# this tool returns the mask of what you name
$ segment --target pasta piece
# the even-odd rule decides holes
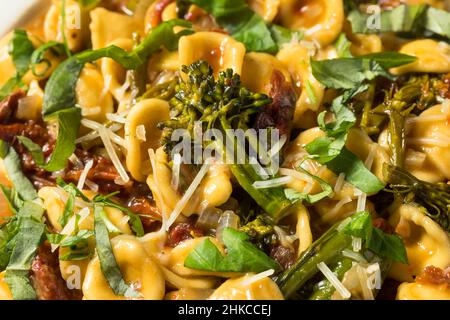
[[[283,300],[284,298],[277,285],[267,276],[261,279],[255,279],[255,281],[251,281],[251,278],[256,276],[252,274],[247,274],[242,277],[230,279],[226,281],[218,288],[214,292],[208,299],[211,300]]]
[[[415,164],[406,163],[406,168],[420,179],[432,182],[441,182],[446,180],[450,180],[450,168],[447,163],[450,163],[450,127],[448,123],[448,115],[443,104],[429,108],[424,111],[417,117],[410,119],[408,127],[410,129],[407,135],[407,147],[413,150],[421,152],[426,156],[425,161],[421,163]]]
[[[446,73],[450,72],[450,45],[444,42],[439,42],[429,39],[424,39],[422,40],[417,40],[410,42],[403,46],[400,50],[401,53],[411,55],[417,57],[418,60],[410,64],[392,69],[391,72],[396,75],[401,75],[407,73]]]
[[[252,10],[262,17],[265,21],[269,23],[273,21],[277,15],[279,10],[280,2],[280,0],[247,0],[248,4]]]
[[[151,170],[150,160],[148,154],[148,148],[155,149],[160,148],[160,142],[162,131],[157,128],[158,123],[169,119],[169,105],[166,101],[157,99],[146,99],[141,101],[132,108],[128,114],[125,128],[126,150],[127,148],[126,164],[129,171],[134,178],[139,181],[145,181]],[[142,132],[144,136],[139,136],[139,128]]]
[[[195,289],[204,290],[216,288],[218,283],[217,278],[209,277],[183,277],[176,274],[165,267],[161,267],[166,281],[168,286],[178,289],[188,288]]]
[[[442,285],[434,284],[426,284],[414,282],[415,283],[409,283],[405,282],[400,285],[397,291],[396,299],[399,300],[450,300],[450,287],[446,284],[440,284]]]
[[[213,32],[197,32],[195,34],[183,37],[179,40],[179,49],[180,65],[188,65],[199,60],[205,60],[211,65],[216,75],[221,71],[231,68],[236,73],[241,74],[245,53],[245,48],[243,44],[224,34]]]
[[[83,69],[78,80],[76,87],[76,99],[82,111],[82,115],[86,118],[97,122],[102,123],[106,120],[106,114],[113,112],[114,108],[112,96],[109,92],[104,92],[105,83],[101,73],[92,65],[88,64]]]
[[[212,164],[203,180],[192,196],[187,204],[182,210],[183,215],[189,216],[202,210],[209,208],[217,207],[223,204],[230,198],[232,190],[231,180],[231,174],[228,167],[222,164]],[[156,152],[156,173],[152,172],[147,179],[147,183],[152,191],[157,205],[161,209],[166,207],[171,213],[182,197],[177,191],[172,189],[172,171],[168,163],[168,156],[161,147]],[[201,206],[206,203],[206,207]],[[158,196],[159,193],[163,199]]]
[[[118,39],[133,39],[133,34],[143,35],[143,26],[141,22],[129,16],[109,11],[103,8],[96,8],[91,13],[91,19],[92,21],[90,25],[92,46],[93,45],[93,50],[105,47]]]
[[[242,75],[241,79],[244,86],[254,92],[260,92],[268,94],[270,93],[272,76],[273,72],[277,70],[283,73],[286,81],[290,82],[291,78],[289,73],[283,64],[278,59],[271,55],[263,53],[258,53],[252,52],[245,55],[242,71]]]
[[[111,242],[115,258],[122,272],[125,281],[141,294],[143,300],[162,300],[165,294],[165,285],[164,276],[159,266],[145,250],[142,244],[136,237],[132,236],[123,235],[112,238]],[[98,257],[94,257],[94,259],[89,263],[82,289],[85,300],[124,300],[126,297],[115,295],[105,278],[101,270]]]
[[[38,195],[43,201],[43,205],[47,212],[47,217],[51,226],[60,233],[63,229],[58,220],[63,213],[66,201],[67,201],[68,195],[63,189],[56,187],[44,187],[39,190]],[[106,215],[114,226],[118,228],[123,234],[132,234],[131,230],[127,222],[123,220],[125,215],[118,209],[109,207],[105,207]],[[80,222],[79,227],[80,229],[89,230],[94,230],[94,220],[92,208],[89,208],[90,213],[87,218]],[[74,213],[78,213],[82,210],[81,206],[85,206],[84,202],[78,204],[75,203]],[[95,193],[88,191],[84,191],[87,197],[93,198],[94,194]]]
[[[129,91],[130,87],[129,81],[127,78],[127,71],[119,64],[112,59],[108,58],[103,58],[101,61],[101,69],[102,73],[105,83],[104,91],[110,91],[116,100],[120,102],[129,101],[129,97],[130,95]],[[133,42],[131,39],[123,38],[119,38],[107,44],[110,45],[114,45],[119,47],[127,51],[131,51],[133,47]],[[119,106],[119,112],[123,111]]]
[[[13,297],[9,287],[5,280],[5,271],[1,272],[0,273],[0,300],[13,300]]]
[[[310,40],[315,40],[323,47],[333,42],[338,36],[342,30],[345,17],[344,12],[344,5],[342,0],[329,1],[327,0],[307,0],[303,1],[295,0],[281,0],[278,19],[283,26],[292,29],[300,29],[304,30],[305,39]]]
[[[297,211],[297,215],[296,234],[299,240],[298,250],[297,253],[297,257],[300,257],[301,253],[303,253],[312,243],[313,238],[311,229],[310,224],[310,220],[309,213],[306,207],[302,205],[299,205]]]
[[[344,27],[344,31],[347,38],[351,42],[350,51],[354,56],[360,56],[380,52],[383,50],[383,44],[381,38],[377,35],[356,34],[352,32],[351,28],[351,24],[349,22],[345,22]]]
[[[296,128],[303,128],[307,129],[316,125],[317,114],[321,105],[324,95],[325,88],[313,76],[310,64],[310,60],[315,54],[314,45],[312,51],[300,44],[294,44],[283,47],[277,55],[277,58],[283,63],[285,67],[290,73],[295,86],[299,92],[300,96],[296,104],[293,122],[293,126]]]
[[[407,253],[409,264],[394,263],[391,268],[389,276],[397,281],[408,282],[412,282],[417,275],[421,273],[426,266],[433,266],[444,269],[450,266],[450,240],[445,231],[441,229],[439,225],[423,213],[420,208],[411,204],[406,205],[401,205],[394,211],[389,220],[390,224],[395,227],[395,231],[403,238]]]
[[[65,20],[65,26],[64,31],[68,46],[71,51],[77,52],[84,49],[89,38],[89,11],[85,9],[75,0],[67,0],[65,8],[66,15]],[[61,28],[62,28],[61,1],[54,1],[53,5],[50,8],[46,16],[44,24],[44,34],[47,41],[54,41],[63,42],[64,38]]]

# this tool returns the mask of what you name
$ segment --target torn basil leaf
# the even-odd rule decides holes
[[[227,253],[224,257],[217,247],[207,238],[189,254],[185,260],[184,266],[193,269],[217,272],[261,272],[271,269],[280,270],[279,264],[250,242],[249,236],[245,233],[229,228],[224,228],[222,235],[222,239],[227,249]]]

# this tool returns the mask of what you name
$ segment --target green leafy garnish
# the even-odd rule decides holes
[[[327,60],[315,61],[311,61],[312,71],[315,78],[329,88],[338,89],[353,89],[359,86],[365,81],[374,79],[380,75],[389,79],[393,79],[393,77],[386,69],[400,66],[414,62],[418,58],[396,52],[382,52],[354,58],[342,58]]]
[[[391,10],[381,11],[380,22],[377,26],[371,26],[367,23],[371,15],[363,13],[357,9],[351,11],[347,17],[351,24],[353,32],[368,34],[375,33],[394,32],[400,34],[410,34],[418,36],[423,36],[432,34],[450,39],[450,13],[424,4],[418,5],[401,5]]]
[[[42,221],[44,210],[42,207],[31,201],[26,201],[23,206],[19,211],[17,215],[18,219],[18,232],[15,238],[14,244],[9,263],[6,269],[5,279],[15,300],[28,300],[37,298],[36,294],[31,284],[28,273],[31,268],[31,264],[44,235],[45,225]]]
[[[361,211],[352,216],[352,221],[346,225],[343,231],[348,234],[362,239],[366,249],[368,249],[381,257],[389,259],[393,261],[408,264],[407,254],[402,239],[397,235],[386,234],[380,229],[373,227],[371,215],[365,211]]]
[[[139,297],[140,295],[137,291],[125,283],[121,272],[114,255],[109,237],[109,233],[102,217],[103,207],[99,205],[94,205],[94,212],[96,248],[102,272],[111,288],[115,294],[128,297]]]
[[[280,269],[278,263],[270,258],[249,241],[249,237],[246,233],[235,230],[231,228],[224,228],[222,235],[222,239],[227,249],[227,253],[224,257],[217,247],[207,238],[189,254],[184,263],[186,267],[199,270],[218,272],[260,272],[272,269],[276,271]]]
[[[8,177],[23,200],[33,200],[38,197],[37,193],[33,185],[23,173],[22,170],[19,156],[12,146],[1,140],[0,144],[8,147],[7,155],[3,154],[3,160],[6,171]]]
[[[44,57],[46,52],[50,51],[60,56],[65,55],[65,48],[64,44],[59,42],[53,41],[49,41],[36,49],[33,53],[31,57],[31,69],[34,75],[38,77],[44,76],[51,66],[51,62]],[[37,72],[36,66],[41,64],[45,64],[45,68],[41,72]]]
[[[275,25],[267,25],[263,18],[250,9],[246,1],[242,0],[178,0],[178,5],[185,8],[189,4],[193,4],[201,8],[209,13],[214,17],[218,24],[233,36],[237,40],[243,43],[249,51],[276,53],[282,44],[290,42],[294,37],[301,38],[303,34],[299,31],[294,31]]]

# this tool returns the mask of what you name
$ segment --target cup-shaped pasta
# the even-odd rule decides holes
[[[415,40],[404,45],[400,50],[401,53],[417,57],[416,61],[412,63],[396,68],[391,69],[391,72],[396,75],[401,75],[407,73],[446,73],[450,72],[450,45],[444,42],[440,42],[429,39],[422,40]]]
[[[164,267],[161,267],[164,275],[167,286],[173,288],[178,289],[189,288],[201,290],[207,290],[211,289],[216,288],[218,283],[218,279],[213,277],[204,277],[206,276],[198,277],[186,277],[178,275],[175,273]]]
[[[356,34],[352,32],[351,25],[347,20],[344,24],[344,31],[347,38],[351,43],[350,48],[352,55],[356,56],[360,56],[378,52],[381,52],[383,49],[383,44],[381,38],[377,35]]]
[[[0,300],[13,300],[12,294],[10,289],[8,285],[5,280],[5,271],[1,272],[0,273]]]
[[[127,72],[120,64],[109,58],[103,58],[101,61],[101,70],[105,84],[105,90],[109,90],[114,97],[117,101],[122,102],[129,99],[130,92],[129,94],[130,85],[129,80],[127,77]],[[107,44],[110,45],[114,45],[123,49],[127,51],[131,51],[133,47],[133,40],[125,38],[119,38]],[[119,112],[121,111],[119,107]]]
[[[223,277],[227,278],[228,277],[236,276],[238,274],[231,272],[216,272],[200,270],[196,270],[185,267],[184,263],[188,255],[199,245],[206,239],[211,240],[213,244],[217,246],[223,255],[224,253],[224,247],[220,244],[216,238],[206,237],[200,237],[184,241],[170,251],[167,256],[164,263],[166,268],[167,268],[176,274],[185,277],[200,276]]]
[[[81,4],[74,0],[67,0],[65,7],[65,25],[64,30],[62,30],[62,14],[61,1],[54,1],[53,5],[50,8],[45,18],[44,25],[44,34],[47,41],[54,41],[63,42],[64,39],[63,32],[67,41],[69,49],[76,52],[82,50],[85,46],[89,38],[89,11],[84,8]]]
[[[259,274],[246,274],[244,276],[227,280],[218,288],[214,292],[208,299],[211,300],[284,300],[283,296],[279,288],[275,282],[268,277],[261,278]]]
[[[92,46],[94,50],[108,46],[115,40],[124,38],[127,39],[133,39],[133,34],[143,35],[143,24],[135,18],[107,10],[103,8],[97,8],[91,11],[91,19],[92,21],[90,25]]]
[[[342,30],[345,17],[343,0],[281,0],[278,18],[279,22],[285,27],[292,29],[300,29],[304,30],[305,39],[317,41],[321,46],[325,46],[333,42],[338,36]]]
[[[159,300],[163,299],[165,292],[165,283],[163,274],[159,266],[145,250],[141,242],[135,236],[118,236],[110,240],[115,258],[124,278],[125,282],[134,287],[141,295],[143,300]],[[89,263],[82,289],[85,300],[123,300],[127,298],[115,295],[104,276],[100,266],[100,262],[97,256]]]
[[[56,231],[61,232],[63,229],[58,220],[59,220],[63,213],[66,201],[67,201],[68,195],[63,189],[56,187],[43,187],[38,192],[39,197],[43,200],[43,203],[49,223]],[[109,207],[104,208],[107,217],[115,227],[125,234],[130,234],[132,233],[127,221],[123,218],[126,216],[118,209]],[[89,208],[89,214],[84,219],[80,219],[79,224],[79,228],[85,230],[94,230],[94,220],[92,208]],[[75,205],[74,213],[80,213],[81,209],[79,205]],[[95,195],[91,192],[85,191],[85,195],[89,198],[91,198]]]
[[[259,92],[269,94],[272,86],[272,76],[274,71],[277,70],[281,72],[284,76],[286,81],[291,82],[291,77],[284,65],[275,57],[269,54],[252,52],[245,55],[244,61],[242,69],[242,74],[241,78],[243,86],[244,86],[254,92]]]
[[[170,108],[168,102],[160,99],[145,99],[136,104],[130,111],[127,117],[125,129],[125,136],[127,149],[126,164],[129,171],[134,178],[139,181],[145,181],[151,170],[151,165],[148,153],[148,149],[156,149],[160,147],[160,140],[162,131],[157,128],[158,123],[169,119]]]
[[[221,71],[231,68],[236,73],[241,74],[245,53],[246,50],[243,44],[224,34],[215,32],[199,32],[192,35],[182,37],[179,42],[179,49],[180,65],[188,65],[199,60],[205,60],[211,65],[216,75]]]
[[[397,294],[396,299],[399,300],[450,300],[450,288],[447,284],[443,284],[421,283],[413,282],[415,283],[409,283],[405,282],[400,285],[397,290]]]
[[[265,21],[269,23],[273,21],[275,18],[277,16],[280,4],[280,0],[247,0],[247,2],[251,9],[261,16]]]
[[[423,159],[415,161],[413,158],[415,153],[406,153],[406,166],[413,174],[419,178],[433,183],[448,180],[450,180],[450,168],[448,164],[450,163],[450,137],[449,114],[450,104],[437,105],[427,109],[418,116],[410,119],[407,122],[409,132],[407,135],[407,147],[416,152],[418,157],[421,155]]]
[[[187,204],[182,211],[183,215],[188,216],[200,212],[205,209],[217,207],[223,204],[230,198],[232,191],[231,178],[231,174],[228,167],[222,164],[212,164],[199,186],[192,196]],[[182,197],[178,190],[174,190],[172,186],[172,170],[169,164],[168,156],[161,147],[156,151],[155,164],[155,171],[148,177],[147,182],[155,199],[157,205],[165,214],[170,214]]]
[[[324,95],[325,88],[315,78],[312,73],[310,62],[311,56],[313,52],[304,46],[298,45],[289,45],[280,50],[276,58],[281,61],[290,73],[296,87],[300,92],[300,96],[296,104],[293,122],[293,126],[296,128],[310,128],[316,125],[317,114],[321,105]]]
[[[102,123],[106,120],[106,114],[114,111],[113,99],[109,91],[105,87],[105,82],[102,75],[95,66],[89,64],[84,67],[76,84],[76,96],[77,102],[81,109],[83,117]]]
[[[450,266],[450,240],[448,234],[435,222],[430,218],[426,216],[418,206],[410,204],[406,205],[401,205],[395,209],[388,222],[395,227],[395,231],[402,237],[406,248],[409,264],[394,263],[391,268],[389,276],[397,281],[408,282],[413,282],[415,276],[419,275],[427,266],[433,266],[444,269]]]

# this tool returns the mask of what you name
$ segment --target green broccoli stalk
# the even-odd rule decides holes
[[[416,178],[405,170],[385,163],[384,170],[384,175],[390,185],[390,188],[397,194],[401,194],[405,195],[404,200],[407,202],[414,201],[423,206],[426,210],[426,214],[440,225],[446,232],[450,233],[450,185],[443,183],[438,183],[434,184],[426,182]]]
[[[220,72],[216,81],[212,69],[206,61],[199,61],[187,66],[183,66],[182,70],[186,75],[187,80],[180,80],[175,90],[175,96],[170,100],[171,114],[171,119],[159,124],[159,128],[163,130],[162,142],[168,154],[178,142],[171,141],[173,132],[178,129],[185,129],[190,133],[190,137],[196,137],[196,126],[200,123],[203,130],[218,129],[223,135],[223,141],[215,141],[219,147],[219,151],[226,160],[230,154],[240,154],[245,155],[245,161],[234,161],[230,166],[231,171],[239,184],[273,220],[277,221],[284,216],[291,203],[285,196],[282,188],[257,189],[253,186],[253,182],[264,180],[249,161],[249,156],[245,146],[237,138],[230,129],[235,130],[239,129],[244,130],[248,129],[252,116],[260,112],[261,108],[271,103],[271,99],[267,95],[259,93],[253,93],[241,85],[240,76],[230,69]],[[210,142],[203,142],[203,149],[210,147]],[[224,141],[232,141],[232,147]],[[253,148],[257,150],[254,146],[254,142],[250,142]]]
[[[371,261],[378,261],[383,279],[392,261],[407,263],[406,251],[402,241],[397,235],[387,234],[372,225],[371,215],[365,211],[357,213],[332,227],[310,246],[293,266],[277,277],[276,281],[285,297],[290,300],[298,297],[318,300],[325,299],[331,299],[335,289],[327,279],[320,275],[318,264],[323,262],[333,271],[339,280],[343,279],[346,273],[352,266],[352,260],[342,254],[345,249],[352,250],[352,237],[362,238],[362,253],[368,253],[375,258]]]

